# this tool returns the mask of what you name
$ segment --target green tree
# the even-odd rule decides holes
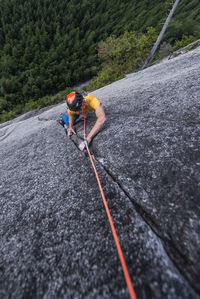
[[[102,69],[98,75],[95,79],[90,82],[89,88],[98,88],[113,81],[117,80],[123,77],[125,73],[131,72],[140,67],[147,56],[150,52],[152,45],[156,39],[157,35],[155,29],[151,27],[148,29],[146,34],[139,34],[139,35],[132,31],[130,32],[126,32],[119,37],[111,36],[104,42],[100,42],[98,46],[98,55],[102,62]]]
[[[97,54],[98,43],[105,40],[110,36],[120,37],[125,32],[133,31],[143,35],[147,27],[153,25],[159,32],[166,17],[167,11],[171,6],[170,1],[129,0],[84,0],[80,1],[76,0],[59,0],[55,1],[49,0],[0,0],[0,88],[3,92],[4,97],[7,96],[18,103],[25,103],[31,99],[37,99],[45,96],[50,93],[55,94],[60,88],[64,89],[68,86],[75,84],[81,80],[85,80],[94,76],[100,68],[101,59]],[[172,26],[165,35],[163,41],[174,45],[175,41],[184,39],[184,43],[190,42],[192,36],[197,37],[196,32],[200,32],[199,24],[200,20],[200,0],[185,0],[180,2],[172,22]],[[126,52],[121,45],[116,47],[117,55],[121,54],[120,63],[116,63],[115,53],[111,64],[107,66],[108,70],[102,76],[109,79],[113,72],[122,76],[126,67],[128,71],[135,68],[131,59],[139,66],[141,60],[136,53],[142,51],[144,56],[146,52],[146,46],[138,45],[139,51],[136,47],[134,54],[130,51]],[[123,41],[127,44],[128,36]],[[145,36],[144,40],[140,44],[145,44]],[[1,83],[7,79],[7,83]],[[105,83],[110,81],[106,78]],[[7,94],[4,92],[12,92]]]

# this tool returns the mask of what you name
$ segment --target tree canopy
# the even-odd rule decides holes
[[[30,99],[35,100],[46,95],[52,95],[68,86],[72,86],[78,82],[91,78],[99,72],[100,62],[97,52],[99,42],[104,42],[110,35],[118,37],[126,32],[146,33],[147,27],[152,26],[159,32],[171,6],[171,2],[167,0],[143,0],[139,1],[135,0],[130,1],[126,0],[80,0],[0,0],[0,100],[4,100],[0,107],[9,112],[15,105],[25,105]],[[198,0],[182,0],[166,33],[165,40],[173,45],[175,41],[181,40],[183,36],[192,36],[200,31],[200,4]]]

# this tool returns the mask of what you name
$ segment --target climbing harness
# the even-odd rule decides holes
[[[124,257],[122,251],[117,234],[115,228],[108,206],[102,187],[97,170],[96,169],[94,162],[89,149],[89,143],[87,139],[86,138],[86,105],[83,101],[82,109],[83,107],[84,125],[84,141],[90,160],[94,170],[100,191],[103,201],[104,205],[107,215],[110,225],[111,229],[114,239],[117,249],[119,257],[124,274],[125,280],[129,291],[130,297],[132,299],[136,299],[136,295],[134,290],[132,284],[128,271]]]

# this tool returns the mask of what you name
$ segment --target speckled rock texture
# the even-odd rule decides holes
[[[199,203],[200,185],[200,47],[188,53],[139,72],[128,75],[124,79],[93,92],[101,101],[105,109],[107,120],[105,127],[92,142],[91,149],[120,242],[137,297],[142,298],[200,298],[200,207]],[[129,298],[129,295],[97,183],[87,154],[79,151],[77,146],[83,135],[83,120],[76,124],[77,135],[69,139],[62,128],[56,121],[60,113],[66,110],[65,103],[44,111],[32,112],[0,126],[0,291],[0,298]],[[87,132],[95,122],[95,117],[92,113],[87,119]]]

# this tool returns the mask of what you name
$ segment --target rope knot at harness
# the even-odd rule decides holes
[[[87,140],[86,138],[82,141],[87,142],[87,146],[89,147],[89,143],[88,138]]]

